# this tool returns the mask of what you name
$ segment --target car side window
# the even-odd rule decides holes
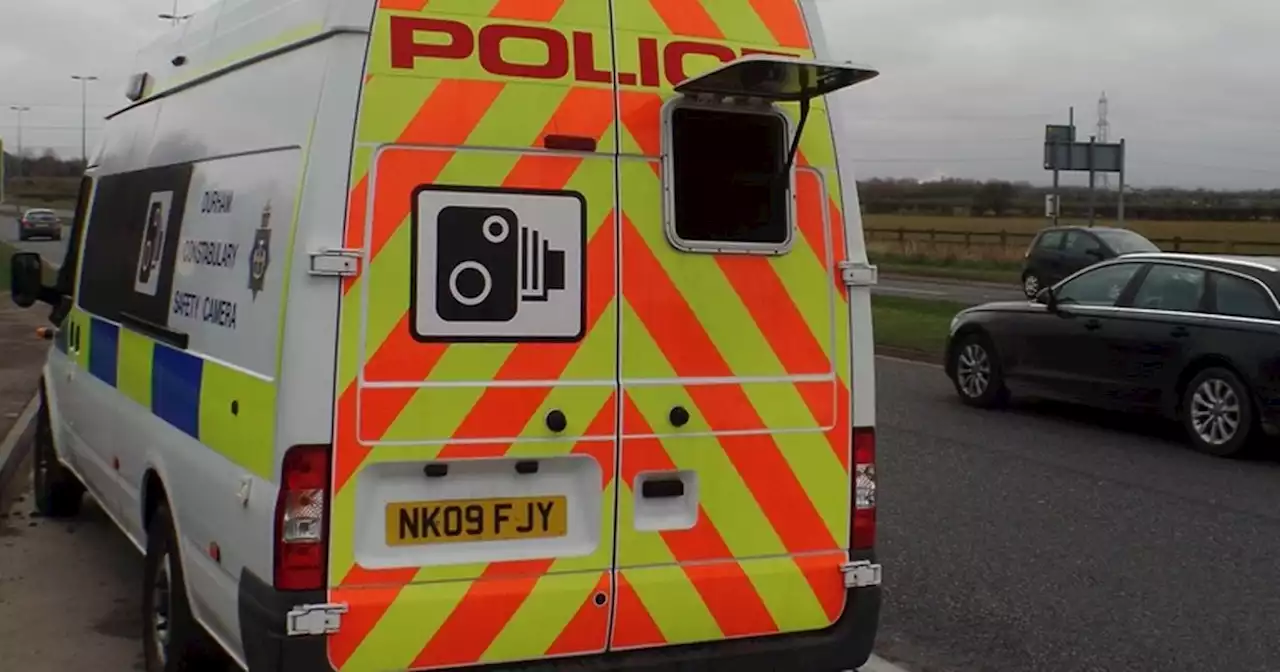
[[[1221,315],[1266,319],[1274,319],[1277,315],[1273,300],[1256,282],[1224,273],[1213,273],[1214,287],[1215,313]]]
[[[1163,264],[1157,264],[1152,267],[1136,293],[1132,304],[1134,308],[1183,312],[1194,312],[1200,310],[1205,292],[1206,274],[1204,270],[1182,266]]]
[[[1114,306],[1140,267],[1139,263],[1125,263],[1105,266],[1084,272],[1063,284],[1055,290],[1054,294],[1058,303],[1065,304],[1103,306]]]
[[[1088,254],[1091,250],[1102,251],[1101,243],[1092,235],[1082,231],[1071,231],[1067,233],[1066,244],[1066,251],[1070,254],[1078,256],[1082,256]]]
[[[1064,231],[1052,231],[1046,233],[1041,236],[1037,244],[1037,249],[1046,250],[1055,250],[1060,249],[1064,235]]]

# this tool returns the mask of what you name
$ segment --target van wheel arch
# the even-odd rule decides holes
[[[150,530],[156,512],[160,506],[168,504],[168,498],[167,491],[158,473],[153,469],[148,468],[144,476],[141,495],[142,507],[142,527],[143,531]]]

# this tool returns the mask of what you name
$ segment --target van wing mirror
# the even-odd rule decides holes
[[[686,80],[675,87],[676,92],[687,95],[706,95],[723,98],[755,98],[773,103],[784,102],[799,102],[800,116],[791,148],[782,175],[789,175],[794,164],[800,142],[810,111],[812,100],[874,78],[879,75],[878,71],[852,65],[765,54],[753,54],[728,63],[702,75]]]
[[[10,259],[10,289],[13,302],[21,308],[28,308],[41,298],[43,287],[43,266],[39,254],[28,252],[19,252],[13,254]]]

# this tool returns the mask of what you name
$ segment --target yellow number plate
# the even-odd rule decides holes
[[[385,525],[387,545],[400,546],[438,543],[533,539],[565,536],[567,528],[567,499],[563,496],[544,496],[540,497],[429,501],[387,504]]]

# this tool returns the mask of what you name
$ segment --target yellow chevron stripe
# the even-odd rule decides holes
[[[430,0],[424,2],[430,15],[434,16],[445,15],[453,15],[453,18],[478,17],[487,17],[497,5],[500,0]],[[392,13],[385,10],[380,10],[378,15],[384,15]]]
[[[591,596],[600,578],[600,570],[590,572],[553,575],[546,575],[539,579],[534,589],[485,652],[481,661],[496,661],[531,659],[543,656],[580,608]]]
[[[667,642],[677,644],[722,639],[724,635],[711,613],[679,565],[667,565],[658,567],[622,570],[623,576],[629,583],[652,618]]]
[[[407,669],[422,648],[422,633],[433,633],[438,630],[464,597],[472,582],[465,580],[444,581],[430,584],[421,584],[421,571],[412,584],[404,587],[399,596],[355,651],[342,669],[355,671],[376,670],[398,670]],[[471,576],[462,572],[468,566],[458,566],[450,568],[430,568],[437,576],[452,569],[462,576]]]
[[[793,632],[825,628],[831,624],[821,604],[800,568],[791,557],[742,561],[741,566],[781,632]]]
[[[548,572],[552,574],[579,572],[590,570],[599,571],[610,567],[612,563],[614,531],[613,505],[615,498],[616,478],[602,492],[602,515],[600,539],[600,545],[595,552],[588,556],[559,558],[554,562]],[[601,467],[607,468],[608,464]]]
[[[701,4],[724,35],[727,41],[777,48],[777,41],[748,0],[696,0]]]
[[[393,143],[416,115],[423,101],[427,100],[439,84],[439,79],[382,75],[373,77],[364,87],[358,124],[357,141],[363,143]],[[355,184],[360,178],[356,177],[351,183]],[[364,175],[362,170],[358,175]]]
[[[743,557],[786,554],[786,549],[761,508],[714,436],[665,439],[662,445],[680,470],[694,470],[703,476],[699,482],[700,499],[709,519],[719,532],[735,557]],[[628,347],[626,357],[629,361],[640,361],[648,374],[658,378],[674,378],[676,374],[634,311],[627,304],[623,317],[623,327]],[[645,418],[661,418],[675,403],[689,408],[697,408],[692,399],[680,386],[627,386],[625,390]],[[625,538],[620,545],[620,566],[656,564],[673,561],[664,546],[660,555],[652,545],[636,544]],[[695,413],[684,429],[690,433],[704,433],[710,431],[703,418]],[[656,532],[633,532],[635,536],[660,538]],[[619,518],[620,528],[632,525],[632,519]]]

